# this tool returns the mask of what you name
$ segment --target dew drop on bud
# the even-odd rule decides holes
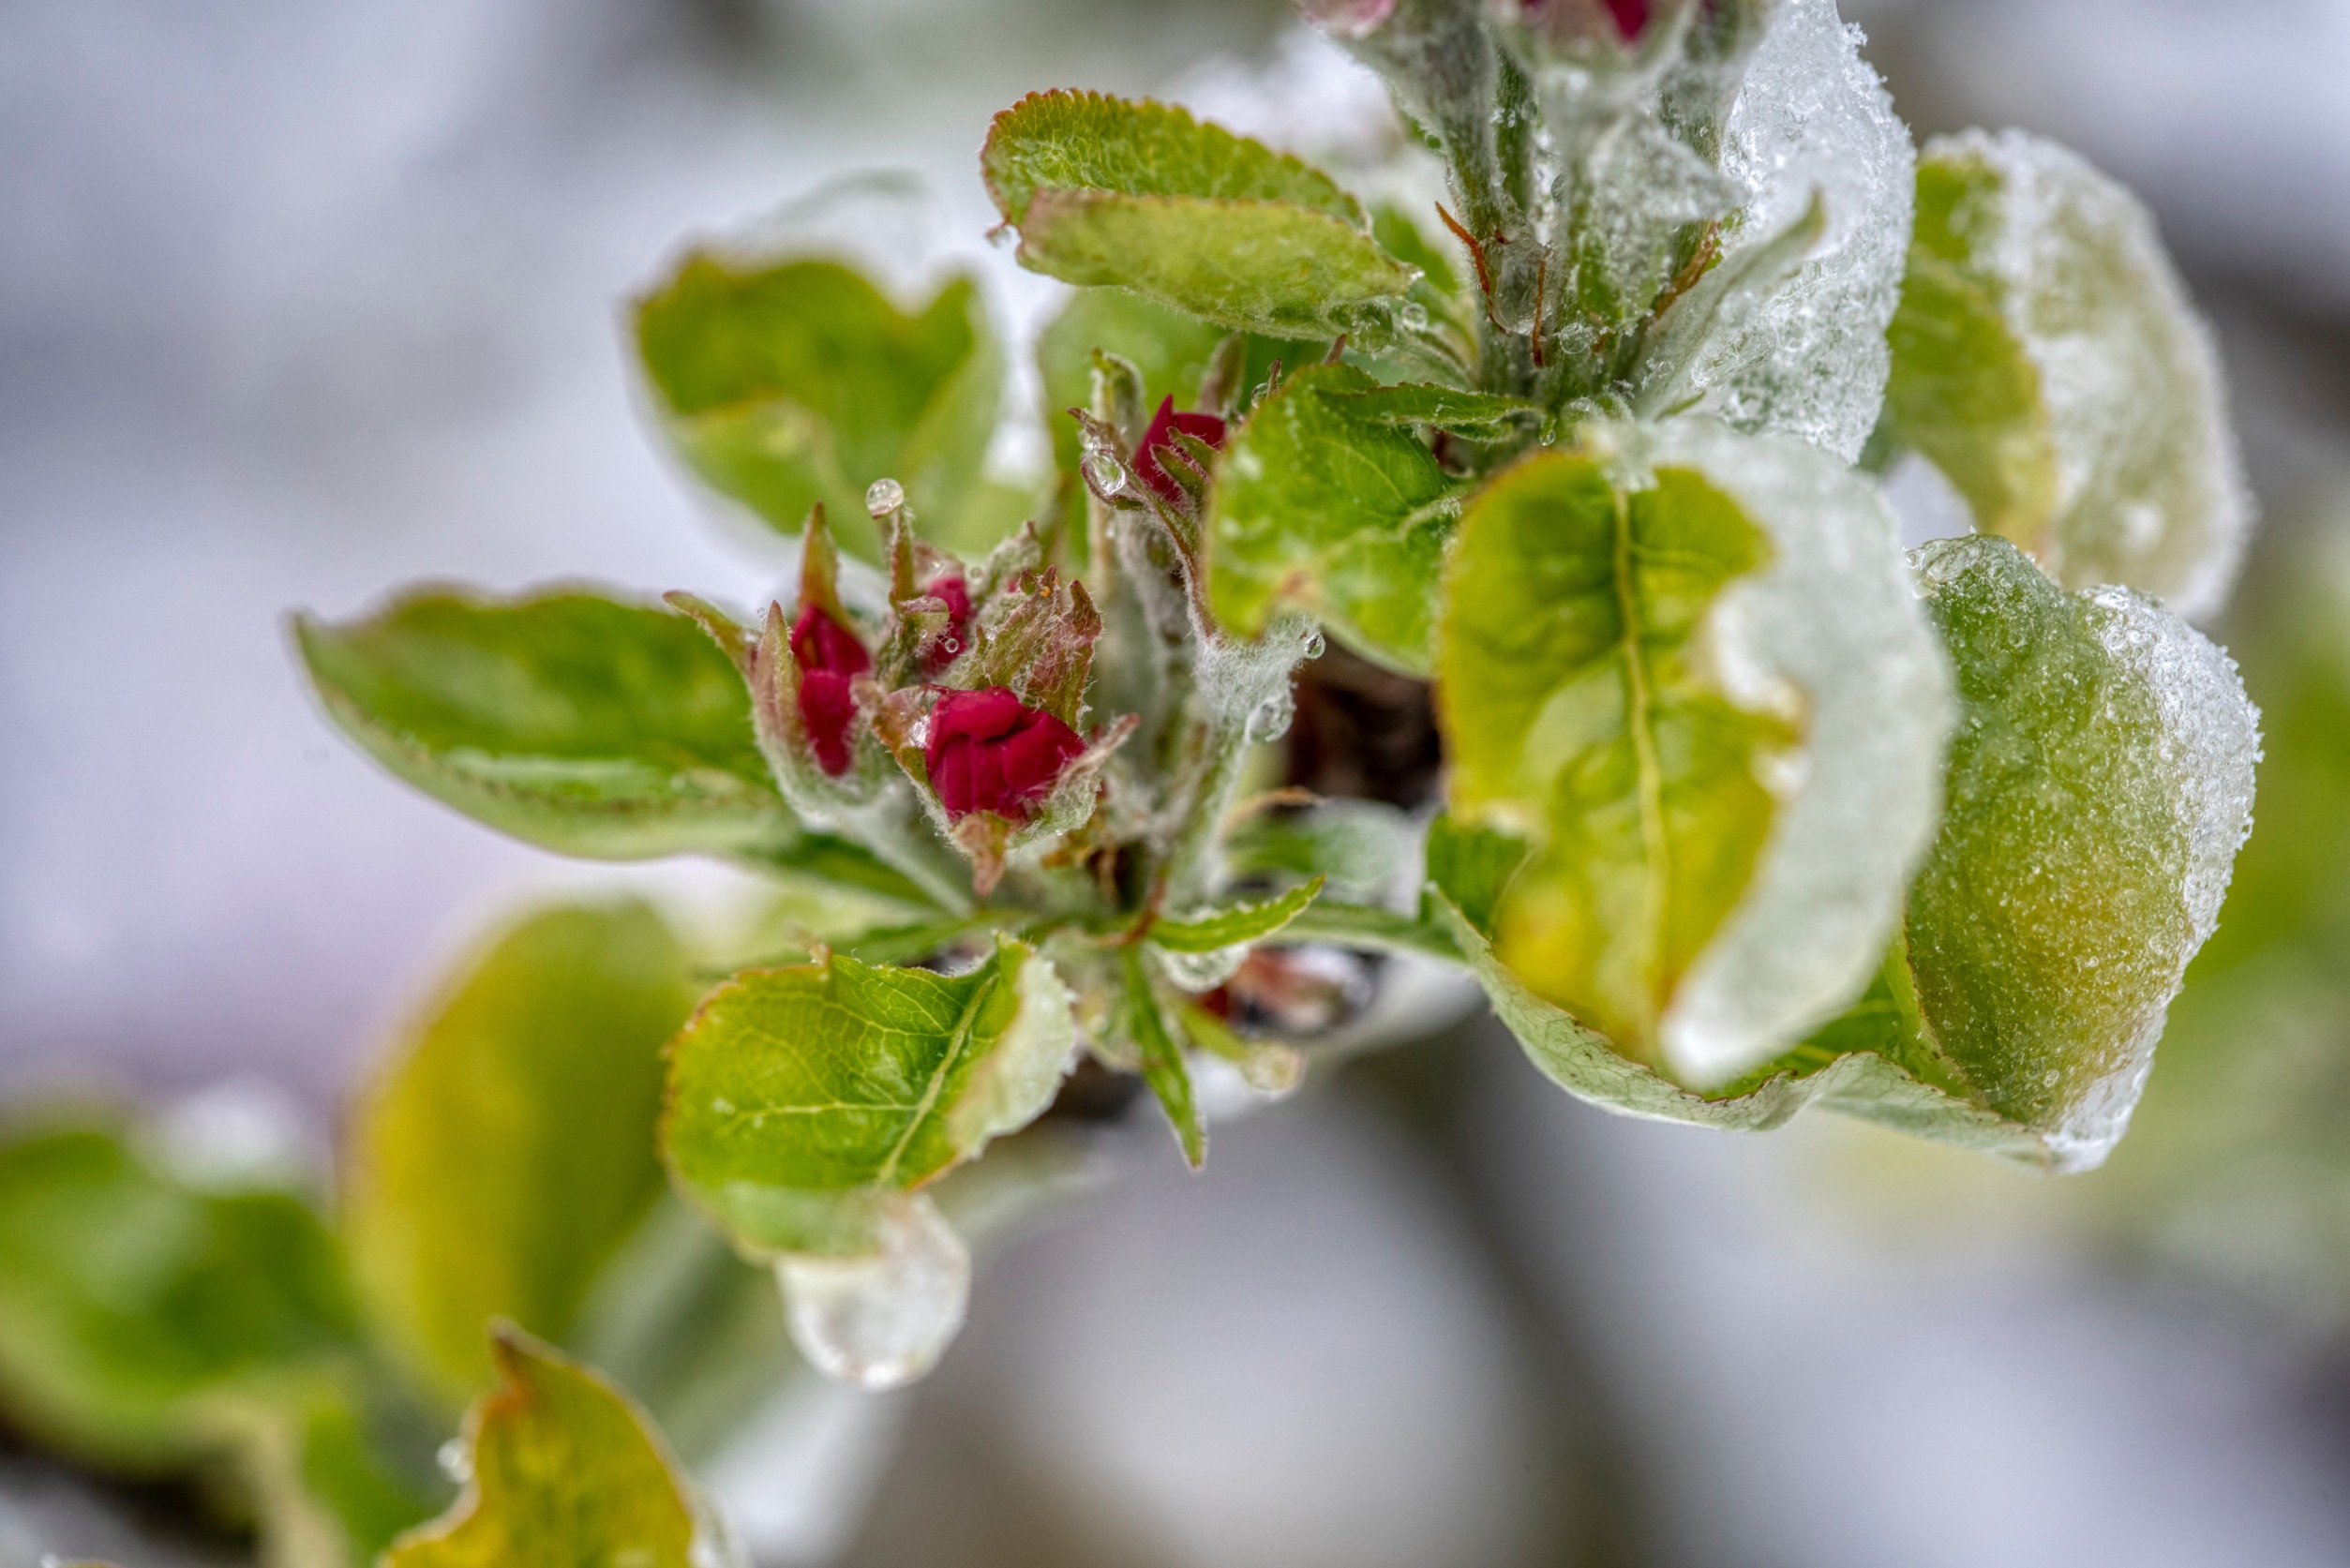
[[[1096,452],[1086,455],[1082,462],[1083,474],[1090,487],[1105,498],[1121,494],[1130,485],[1130,475],[1124,464],[1115,456],[1105,452]]]
[[[872,1253],[847,1260],[793,1254],[779,1261],[775,1270],[793,1342],[812,1366],[835,1380],[875,1392],[900,1386],[930,1371],[964,1322],[971,1277],[969,1251],[927,1196],[913,1195],[890,1200],[880,1217],[878,1247]]]
[[[1326,640],[1323,632],[1318,628],[1309,634],[1303,645],[1302,659],[1309,661],[1322,657],[1326,650]]]
[[[1407,301],[1402,306],[1400,313],[1402,323],[1409,330],[1416,332],[1424,330],[1429,326],[1429,318],[1425,306],[1414,301]]]
[[[1247,727],[1248,738],[1252,741],[1268,742],[1281,738],[1291,725],[1295,711],[1295,702],[1289,692],[1282,691],[1260,703],[1250,713]]]
[[[906,506],[906,496],[902,485],[893,478],[884,477],[874,482],[866,491],[865,503],[869,515],[876,520],[884,519]]]
[[[442,1472],[453,1483],[463,1486],[471,1480],[472,1472],[472,1458],[470,1445],[463,1437],[453,1437],[440,1445],[435,1452],[435,1463]]]

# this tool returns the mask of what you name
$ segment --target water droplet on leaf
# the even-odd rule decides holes
[[[470,1444],[463,1437],[453,1437],[440,1445],[435,1453],[435,1464],[448,1479],[460,1486],[467,1484],[472,1476],[472,1458]]]
[[[1248,735],[1250,739],[1262,742],[1278,739],[1285,734],[1294,718],[1295,703],[1292,694],[1285,690],[1261,702],[1250,714],[1248,723]]]
[[[1082,462],[1083,473],[1089,486],[1104,498],[1114,497],[1122,493],[1131,481],[1126,466],[1115,456],[1105,452],[1096,452],[1086,455]]]
[[[865,503],[869,515],[877,520],[885,518],[903,508],[906,503],[906,495],[902,485],[893,478],[884,477],[874,482],[866,491]]]

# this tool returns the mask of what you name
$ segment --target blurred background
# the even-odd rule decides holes
[[[790,1464],[716,1478],[767,1562],[874,1565],[2314,1565],[2350,1562],[2350,3],[2328,0],[1844,0],[1917,133],[2017,124],[2070,142],[2145,197],[2219,331],[2266,525],[2223,636],[2268,718],[2258,825],[2220,931],[2178,1005],[2137,1127],[2103,1172],[2052,1182],[1819,1116],[1759,1140],[1611,1120],[1549,1089],[1497,1030],[1478,1023],[1346,1068],[1278,1112],[1225,1127],[1197,1178],[1154,1135],[1100,1197],[999,1253],[939,1374],[906,1395],[841,1396],[790,1435]],[[936,246],[984,267],[1006,332],[1032,331],[1056,295],[989,246],[975,154],[989,115],[1027,89],[1071,84],[1173,97],[1276,139],[1310,142],[1379,107],[1378,88],[1265,0],[14,0],[0,10],[0,1099],[104,1084],[324,1167],[341,1097],[437,973],[517,899],[552,888],[637,886],[676,899],[725,893],[715,870],[584,871],[497,837],[391,782],[329,732],[299,685],[281,628],[292,606],[344,616],[420,575],[510,588],[563,576],[752,600],[776,578],[781,547],[714,519],[644,432],[618,311],[684,235],[737,226],[849,172],[902,167],[936,191]],[[15,1448],[0,1449],[0,1568],[65,1549],[137,1564],[214,1560],[116,1493]]]

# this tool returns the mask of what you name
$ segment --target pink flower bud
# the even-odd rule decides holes
[[[936,577],[922,590],[926,596],[942,601],[947,605],[950,619],[947,631],[922,650],[921,662],[926,674],[935,675],[942,671],[968,647],[972,605],[965,579],[960,574],[947,573]]]
[[[1185,492],[1161,466],[1156,455],[1157,447],[1174,444],[1173,436],[1177,431],[1194,438],[1220,451],[1227,439],[1225,421],[1210,413],[1176,411],[1171,396],[1164,399],[1153,415],[1134,459],[1134,472],[1150,489],[1174,505],[1185,501]]]
[[[1035,804],[1051,792],[1064,767],[1085,750],[1084,742],[1067,724],[1047,711],[1027,707],[1007,687],[946,692],[932,713],[925,759],[931,785],[951,819],[984,811],[1015,821],[1025,820]]]
[[[856,713],[849,682],[871,667],[870,654],[855,635],[838,623],[820,607],[809,604],[792,626],[790,646],[801,671],[798,696],[799,714],[821,769],[833,777],[847,772],[853,759],[849,734]]]

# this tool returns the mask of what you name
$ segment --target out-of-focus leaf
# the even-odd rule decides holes
[[[1371,379],[1351,366],[1317,366],[1288,378],[1233,436],[1219,465],[1208,523],[1210,600],[1220,622],[1239,635],[1258,635],[1280,609],[1294,605],[1314,615],[1356,650],[1408,673],[1428,673],[1444,550],[1465,485],[1444,471],[1425,443],[1409,430],[1356,411],[1349,396],[1372,391]]]
[[[1994,137],[1977,131],[1930,143],[1919,167],[1918,217],[1902,303],[1892,328],[1893,367],[1885,419],[1890,435],[1932,458],[1973,505],[1979,527],[2017,542],[2072,588],[2120,582],[2163,597],[2183,615],[2216,609],[2232,579],[2251,514],[2214,350],[2144,210],[2133,197],[2065,148],[2013,130]]]
[[[748,1254],[855,1256],[876,1247],[883,1206],[978,1153],[990,1139],[1026,1125],[1048,1106],[1076,1044],[1070,995],[1050,963],[1019,942],[1005,937],[986,961],[964,975],[875,967],[837,954],[824,963],[746,972],[711,995],[672,1046],[663,1146],[675,1177]]]
[[[1327,896],[1357,903],[1379,904],[1395,900],[1407,903],[1417,895],[1418,832],[1406,814],[1383,802],[1332,799],[1301,811],[1255,814],[1233,829],[1224,844],[1225,862],[1235,877],[1301,881],[1325,877]]]
[[[880,542],[862,503],[867,486],[883,476],[899,479],[922,527],[943,539],[967,544],[965,513],[976,501],[998,406],[1002,366],[973,280],[955,276],[921,308],[905,312],[860,273],[836,261],[808,259],[760,261],[696,250],[636,306],[636,343],[666,429],[686,462],[714,489],[748,506],[780,532],[797,533],[814,503],[825,502],[846,548],[877,560]]]
[[[269,1191],[197,1191],[151,1169],[112,1129],[96,1122],[22,1129],[0,1146],[0,1397],[10,1424],[52,1446],[117,1469],[156,1473],[184,1467],[221,1442],[229,1407],[298,1396],[331,1376],[357,1347],[357,1322],[336,1244],[308,1206],[291,1195]]]
[[[1019,230],[1022,264],[1074,284],[1119,286],[1224,326],[1275,336],[1329,337],[1347,332],[1384,341],[1417,273],[1387,254],[1366,231],[1360,205],[1325,175],[1295,159],[1154,101],[1130,102],[1089,92],[1036,93],[997,116],[981,157],[982,172],[1005,221]]]
[[[472,817],[545,848],[596,859],[627,859],[696,851],[756,859],[789,854],[800,835],[754,739],[747,687],[729,659],[686,617],[584,591],[560,590],[503,601],[452,590],[416,590],[374,615],[337,625],[299,618],[294,635],[327,712],[359,744],[397,777]]]
[[[1276,934],[1312,903],[1323,889],[1325,879],[1319,877],[1261,903],[1236,904],[1183,918],[1156,920],[1148,929],[1149,941],[1171,953],[1204,953],[1264,940]]]
[[[1904,941],[1858,1013],[1829,1026],[1816,1044],[1938,1060],[1958,1091],[2038,1141],[2040,1160],[2061,1171],[2099,1164],[2124,1131],[2184,968],[2214,928],[2236,853],[2250,826],[2258,720],[2226,655],[2152,602],[2119,587],[2068,594],[2004,540],[1979,536],[1932,543],[1917,556],[1927,606],[1956,666],[1963,718],[1953,743],[1944,825],[1909,893]]]
[[[1595,437],[1623,444],[1611,463],[1590,453],[1542,454],[1491,484],[1466,515],[1448,575],[1438,704],[1450,743],[1453,829],[1502,829],[1529,842],[1529,858],[1496,895],[1489,875],[1459,886],[1473,906],[1497,897],[1489,918],[1501,960],[1529,986],[1637,1058],[1714,1085],[1773,1058],[1862,989],[1898,916],[1902,889],[1932,830],[1949,705],[1946,675],[1894,550],[1892,523],[1873,487],[1819,452],[1783,439],[1744,437],[1702,421]]]
[[[659,1437],[631,1400],[601,1377],[510,1327],[501,1327],[491,1348],[500,1385],[477,1403],[467,1421],[471,1480],[449,1515],[403,1537],[384,1558],[385,1568],[694,1568],[701,1522],[696,1502]]]
[[[352,1114],[343,1211],[356,1275],[377,1323],[423,1383],[455,1405],[486,1384],[486,1324],[509,1318],[547,1337],[564,1337],[599,1271],[642,1218],[663,1187],[653,1137],[663,1086],[662,1045],[688,1016],[695,999],[680,948],[657,915],[640,903],[552,908],[516,926],[488,949],[414,1031],[361,1098]]]

